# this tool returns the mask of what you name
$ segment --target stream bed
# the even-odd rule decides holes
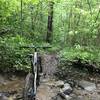
[[[40,86],[38,87],[37,94],[37,100],[100,100],[100,85],[99,81],[96,85],[96,88],[92,91],[88,91],[84,89],[83,89],[77,85],[71,88],[74,90],[66,96],[68,96],[67,99],[66,99],[60,95],[59,95],[61,88],[60,86],[59,88],[59,84],[61,84],[62,80],[61,83],[60,80],[50,79],[46,78],[48,79],[42,79],[41,82]],[[6,77],[9,77],[5,75],[0,75],[0,100],[23,100],[23,93],[24,81],[24,77],[15,76],[13,75],[10,79]],[[58,85],[55,84],[59,81]],[[89,80],[88,82],[90,82],[89,84],[91,83]],[[69,83],[68,83],[68,84],[72,85]]]
[[[89,75],[91,74],[80,72],[79,70],[69,67],[65,70],[67,71],[66,75],[60,78],[59,78],[56,76],[55,78],[54,75],[55,71],[56,73],[57,63],[56,55],[44,55],[43,64],[42,62],[43,68],[43,73],[45,73],[45,77],[41,77],[40,84],[40,85],[37,90],[37,100],[100,100],[100,79],[99,74],[95,75],[96,74]],[[25,82],[25,76],[27,75],[19,75],[19,73],[17,73],[17,75],[7,73],[3,73],[1,74],[0,75],[0,100],[23,100],[23,90]],[[60,74],[61,77],[64,74]]]

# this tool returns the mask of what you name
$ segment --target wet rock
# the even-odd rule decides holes
[[[96,86],[95,83],[93,83],[86,81],[81,81],[80,80],[79,85],[82,89],[84,89],[88,91],[92,91],[96,90]]]

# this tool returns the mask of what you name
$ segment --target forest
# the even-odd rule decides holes
[[[51,46],[51,48],[45,49],[41,49],[38,51],[42,54],[48,54],[57,55],[57,59],[59,59],[59,67],[61,72],[57,75],[64,75],[61,78],[66,76],[67,71],[68,73],[67,67],[73,66],[75,67],[77,66],[81,71],[80,73],[88,72],[91,74],[97,73],[100,74],[100,25],[100,1],[98,0],[0,0],[0,71],[6,72],[12,72],[21,71],[26,73],[29,72],[30,68],[30,62],[28,58],[26,56],[30,53],[34,52],[34,49],[30,49],[20,48],[23,46],[35,45],[36,46]],[[88,100],[93,100],[91,99],[85,99]],[[8,100],[12,100],[14,99],[10,99]],[[96,100],[100,100],[100,97],[99,99]],[[77,100],[79,99],[74,99]]]
[[[23,65],[26,65],[27,68],[27,64],[23,56],[25,55],[27,51],[23,49],[24,50],[20,50],[19,46],[24,45],[32,44],[39,45],[48,45],[48,44],[52,45],[52,50],[49,50],[58,53],[59,57],[70,60],[77,58],[88,61],[91,63],[96,62],[98,68],[99,67],[100,53],[99,49],[100,45],[99,43],[100,41],[100,26],[99,28],[100,22],[100,15],[99,17],[100,9],[100,4],[99,0],[66,0],[54,0],[52,1],[44,0],[0,0],[0,67],[14,67],[18,69],[20,69],[24,68]]]

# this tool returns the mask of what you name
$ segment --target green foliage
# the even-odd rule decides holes
[[[78,45],[74,45],[76,46],[70,48],[68,47],[67,47],[60,51],[60,57],[63,59],[69,60],[82,59],[84,61],[94,62],[98,62],[99,64],[100,58],[98,55],[100,53],[99,49],[94,49],[94,47],[87,47]]]
[[[12,31],[11,35],[7,32],[8,35],[0,38],[0,67],[4,67],[15,68],[19,70],[25,69],[26,70],[28,68],[27,59],[25,59],[24,55],[28,55],[26,54],[31,51],[27,50],[18,48],[22,45],[25,45],[33,43],[33,44],[40,45],[47,45],[47,43],[45,43],[45,39],[47,31],[48,11],[48,3],[49,1],[53,1],[54,2],[54,6],[53,27],[53,34],[52,38],[53,38],[52,44],[53,48],[48,50],[50,52],[54,51],[53,52],[57,53],[61,57],[65,59],[72,60],[76,58],[80,58],[84,60],[90,61],[94,61],[99,62],[100,60],[100,50],[99,52],[100,44],[100,11],[99,0],[26,0],[22,0],[22,20],[21,19],[21,0],[0,0],[0,33],[4,33],[3,31],[10,28]],[[15,35],[16,34],[20,34],[21,30],[23,32],[23,36]],[[21,28],[21,24],[20,26],[21,20],[22,22],[22,30]]]
[[[20,70],[22,70],[25,69],[23,70],[27,69],[28,65],[27,59],[25,59],[26,54],[30,51],[23,49],[21,49],[22,44],[23,45],[26,45],[30,43],[31,42],[27,39],[18,35],[14,36],[15,37],[11,36],[7,36],[4,38],[0,38],[0,66],[1,70],[3,67],[3,70],[7,68],[7,70],[12,69],[12,71],[15,69]]]
[[[34,49],[26,49],[21,47],[24,46],[34,45],[39,46],[47,46],[50,44],[41,41],[37,41],[30,39],[27,38],[19,35],[12,36],[14,35],[10,35],[0,38],[0,69],[4,70],[6,69],[7,71],[11,70],[9,71],[13,70],[11,71],[20,70],[29,71],[31,67],[30,57],[29,59],[28,54],[34,53]],[[42,53],[44,50],[41,49]]]

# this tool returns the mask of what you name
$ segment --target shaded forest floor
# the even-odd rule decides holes
[[[100,100],[100,79],[99,74],[89,74],[79,69],[71,67],[66,68],[67,74],[62,77],[58,78],[59,77],[53,77],[53,73],[55,73],[57,66],[57,62],[55,58],[57,56],[53,55],[45,55],[44,64],[44,68],[45,78],[41,77],[41,83],[39,87],[38,86],[37,95],[37,100]],[[22,96],[23,92],[24,82],[25,76],[15,75],[10,74],[6,73],[2,73],[4,74],[0,74],[0,100],[23,100]],[[67,95],[70,96],[66,99],[65,99],[60,95],[59,95],[61,88],[61,87],[55,85],[58,81],[62,81],[71,85],[73,91],[69,94]],[[86,91],[86,90],[81,88],[78,84],[80,81],[84,81],[92,83],[96,86],[96,89],[92,91]],[[52,63],[47,63],[50,62]],[[48,64],[45,64],[46,63]],[[75,85],[72,85],[73,84]]]

